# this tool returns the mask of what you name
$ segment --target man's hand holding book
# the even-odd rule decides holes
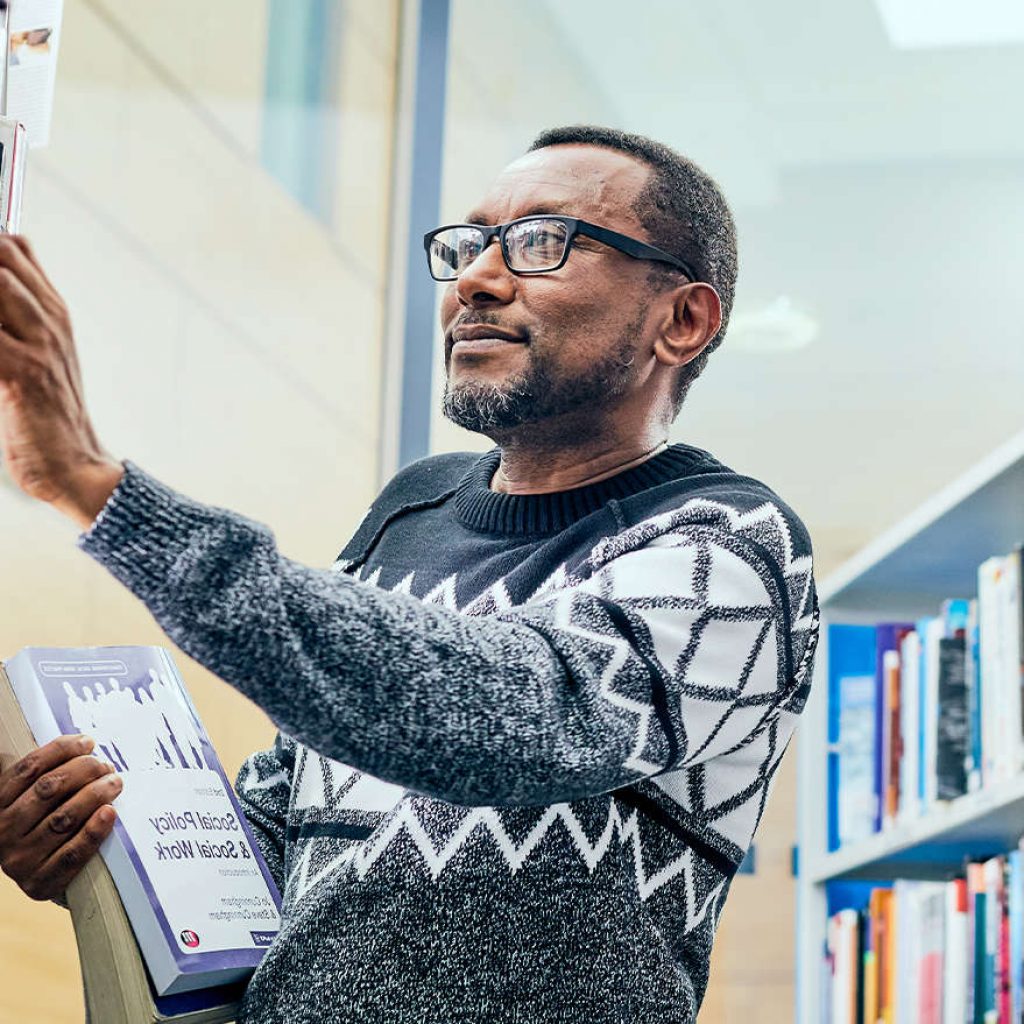
[[[63,736],[44,744],[0,774],[0,867],[32,900],[57,900],[111,832],[117,814],[110,805],[124,785],[112,766],[90,755],[95,742],[83,736]]]

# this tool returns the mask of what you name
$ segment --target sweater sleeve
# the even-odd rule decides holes
[[[235,786],[245,816],[252,829],[258,846],[280,891],[284,892],[287,824],[294,759],[294,741],[278,733],[272,748],[249,755],[239,770]]]
[[[749,742],[783,709],[799,711],[805,696],[813,643],[804,643],[801,663],[795,664],[794,628],[782,575],[742,538],[714,526],[676,522],[671,530],[608,558],[585,578],[518,607],[485,615],[467,615],[365,584],[344,574],[305,567],[280,555],[270,530],[243,517],[186,499],[128,463],[126,477],[79,545],[142,599],[171,639],[190,655],[260,705],[283,732],[332,759],[424,794],[462,805],[549,804],[608,792],[651,775],[711,759]]]

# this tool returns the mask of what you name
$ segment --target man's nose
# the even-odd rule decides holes
[[[503,304],[513,301],[516,289],[516,277],[506,266],[498,240],[494,239],[460,275],[456,283],[456,288],[459,299],[464,305],[475,306],[494,304]]]

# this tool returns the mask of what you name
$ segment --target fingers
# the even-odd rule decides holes
[[[29,753],[0,774],[0,811],[5,810],[42,776],[73,758],[89,753],[94,748],[94,742],[91,738],[79,735],[68,735],[59,737]]]
[[[45,814],[24,838],[24,847],[31,852],[33,863],[39,864],[56,853],[82,830],[99,809],[113,801],[123,789],[121,777],[107,766],[98,765],[102,773],[77,790],[67,799]]]
[[[120,780],[113,768],[90,756],[83,755],[43,775],[4,812],[4,834],[18,841],[18,837],[25,837],[30,845],[48,853],[64,837],[77,830],[88,815],[102,803],[109,802],[120,792]],[[58,837],[48,843],[48,837]]]
[[[0,239],[0,266],[9,269],[29,291],[41,306],[48,307],[57,297],[57,293],[40,265],[28,240],[22,236],[1,234]]]
[[[95,746],[91,738],[66,735],[42,746],[0,773],[0,868],[34,899],[49,899],[58,896],[112,830],[116,814],[109,804],[122,790],[122,781],[112,768],[86,752]]]
[[[48,324],[47,315],[41,303],[19,276],[18,272],[2,262],[3,253],[13,251],[10,245],[0,245],[0,322],[6,331],[22,341],[39,344],[45,339]],[[4,238],[0,234],[0,242]]]
[[[21,883],[21,887],[32,899],[43,900],[52,899],[60,895],[86,864],[97,852],[100,846],[113,829],[117,814],[111,806],[104,805],[93,812],[74,836],[57,849],[32,876]]]

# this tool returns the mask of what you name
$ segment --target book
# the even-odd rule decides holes
[[[26,128],[17,120],[0,115],[0,232],[15,233],[20,230],[20,219],[27,149]]]
[[[978,600],[970,600],[966,632],[965,685],[967,690],[970,727],[970,742],[966,766],[967,784],[969,792],[977,792],[984,785],[982,754],[982,702],[980,668],[980,634],[978,620]]]
[[[875,715],[874,774],[875,816],[873,832],[881,831],[885,817],[886,781],[889,769],[890,752],[883,739],[892,726],[888,716],[885,663],[886,652],[899,650],[903,637],[913,629],[913,625],[908,623],[880,623],[875,628],[875,660],[874,664],[875,692]]]
[[[858,961],[860,953],[859,932],[859,915],[854,909],[844,909],[833,915],[829,923],[828,940],[831,975],[830,988],[831,1000],[831,1019],[834,1024],[858,1024],[859,1018],[857,1002],[857,979],[859,971]]]
[[[916,631],[912,631],[904,637],[900,647],[900,692],[902,752],[900,767],[899,820],[911,820],[920,814],[921,804],[919,791],[921,755],[919,740],[920,724],[920,636]]]
[[[875,738],[875,631],[873,627],[854,625],[831,625],[828,629],[829,660],[828,693],[829,700],[828,802],[828,846],[831,851],[873,834],[876,810],[873,774]]]
[[[937,800],[950,800],[967,793],[967,762],[970,744],[970,725],[966,679],[966,638],[962,632],[957,636],[941,637],[938,642],[937,716],[934,726],[936,733],[935,756],[936,796]]]
[[[967,884],[964,879],[957,879],[947,884],[945,895],[944,931],[945,959],[943,985],[943,1004],[946,1021],[966,1021],[969,972],[968,943],[968,901]]]
[[[0,755],[5,765],[58,735],[84,732],[96,739],[95,753],[119,770],[125,786],[115,803],[119,815],[112,833],[66,894],[78,941],[90,1018],[99,1021],[179,1020],[190,1023],[232,1019],[233,1006],[279,928],[280,897],[234,794],[168,652],[160,648],[107,647],[103,648],[26,648],[0,668]]]
[[[883,664],[883,691],[886,701],[884,719],[886,725],[883,747],[884,784],[883,827],[889,827],[896,822],[900,798],[900,774],[903,751],[901,723],[901,702],[900,695],[901,683],[900,658],[898,650],[884,651]]]

